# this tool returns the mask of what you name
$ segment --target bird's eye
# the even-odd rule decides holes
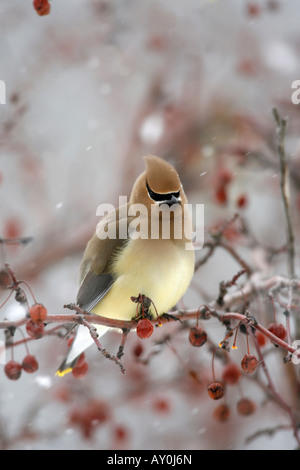
[[[148,184],[147,182],[146,185],[149,197],[156,202],[170,201],[171,199],[175,197],[177,200],[180,196],[180,191],[167,193],[157,193],[152,190],[151,189]]]

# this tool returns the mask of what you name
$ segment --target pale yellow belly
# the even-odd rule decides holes
[[[114,267],[114,272],[116,280],[108,294],[95,306],[92,312],[106,317],[129,320],[135,316],[137,305],[131,301],[130,297],[144,294],[153,301],[159,314],[166,312],[175,305],[185,292],[192,278],[194,270],[194,251],[184,249],[168,240],[139,240],[130,240],[125,252],[121,253]]]

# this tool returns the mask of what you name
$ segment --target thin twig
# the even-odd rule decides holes
[[[271,437],[272,436],[277,432],[284,430],[290,430],[291,428],[291,426],[282,424],[283,425],[278,425],[272,428],[268,428],[262,429],[259,430],[247,437],[245,442],[248,443],[249,443],[258,438],[261,436],[263,436],[267,435]]]
[[[285,148],[285,139],[287,120],[281,117],[277,109],[273,107],[273,113],[277,128],[277,135],[278,137],[277,148],[280,164],[280,171],[281,177],[280,182],[280,186],[286,221],[287,240],[288,268],[288,275],[291,279],[295,277],[295,255],[294,236],[291,212],[289,184],[289,170]]]
[[[256,349],[260,362],[268,383],[268,387],[274,400],[278,403],[280,407],[286,411],[290,418],[291,424],[294,431],[294,435],[299,447],[300,445],[300,440],[299,436],[297,423],[293,412],[291,407],[283,398],[276,389],[266,364],[255,334],[250,330],[254,344],[255,344]]]
[[[104,355],[104,357],[114,362],[119,366],[122,373],[125,374],[125,369],[122,363],[119,358],[115,356],[110,354],[101,344],[98,338],[98,336],[99,336],[95,327],[85,319],[81,317],[80,318],[80,323],[81,323],[88,328],[91,336],[96,345],[98,350]]]

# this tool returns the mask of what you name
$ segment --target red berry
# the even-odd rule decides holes
[[[101,400],[93,399],[86,405],[80,409],[77,408],[71,411],[70,416],[70,424],[79,426],[85,438],[90,438],[97,427],[107,421],[110,417],[111,412],[109,408],[105,402]]]
[[[114,437],[116,441],[126,441],[128,438],[128,429],[121,425],[117,425],[114,429],[113,431],[114,433]]]
[[[87,406],[86,412],[85,412],[87,417],[89,418],[90,422],[93,422],[93,425],[98,424],[98,425],[103,423],[109,420],[111,412],[110,413],[110,409],[107,404],[107,403],[102,400],[98,399],[93,399]]]
[[[245,208],[248,202],[247,196],[243,194],[239,196],[236,202],[237,207],[241,209]]]
[[[34,0],[33,3],[33,5],[35,9],[40,16],[48,15],[50,13],[51,7],[48,0]]]
[[[224,388],[222,384],[218,382],[214,382],[209,385],[208,390],[209,397],[214,400],[218,400],[222,398],[224,395]]]
[[[190,328],[189,336],[189,340],[191,344],[195,347],[200,347],[206,343],[207,339],[207,334],[204,329],[201,328],[197,326]]]
[[[137,328],[137,336],[142,339],[148,338],[152,335],[154,328],[151,322],[147,319],[141,319],[138,321]]]
[[[254,402],[247,398],[242,398],[237,404],[237,410],[239,414],[246,416],[250,415],[254,413],[256,409],[256,406]]]
[[[19,379],[20,376],[22,371],[22,365],[17,362],[13,360],[9,360],[11,361],[7,362],[4,368],[5,373],[8,378],[12,380],[16,380]]]
[[[153,406],[154,410],[160,413],[168,413],[170,410],[170,405],[169,401],[164,398],[158,398],[153,402]]]
[[[35,356],[29,354],[24,357],[22,364],[22,368],[25,372],[30,373],[31,373],[35,372],[38,368],[39,367],[37,359],[36,360]]]
[[[134,347],[132,351],[133,355],[137,358],[141,356],[143,352],[143,347],[141,343],[137,343]]]
[[[19,219],[15,218],[11,218],[6,221],[4,229],[4,238],[9,238],[9,239],[13,238],[17,238],[21,236],[21,225]]]
[[[286,330],[283,324],[273,323],[269,325],[268,330],[280,339],[283,340],[286,338]]]
[[[77,378],[81,378],[83,377],[87,374],[88,370],[88,363],[85,361],[78,365],[77,363],[75,366],[72,370],[72,375]]]
[[[44,334],[44,324],[42,323],[37,323],[30,319],[26,323],[26,330],[28,334],[31,338],[37,339],[41,338]]]
[[[256,332],[256,336],[258,343],[259,346],[261,347],[265,346],[265,345],[267,341],[266,342],[266,337],[263,333],[259,332]]]
[[[227,421],[230,415],[230,411],[229,407],[225,404],[220,404],[214,409],[213,414],[214,419],[220,422],[224,422]]]
[[[31,319],[35,322],[44,322],[47,316],[47,309],[41,304],[37,303],[30,307],[29,314]]]
[[[248,16],[252,16],[255,17],[260,15],[261,11],[261,7],[256,3],[251,2],[249,3],[248,3],[246,7]]]
[[[79,427],[81,431],[85,438],[90,438],[94,429],[94,428],[91,421],[89,416],[87,414],[85,408],[84,409],[80,409],[76,408],[70,412],[69,420],[71,425],[75,425]]]
[[[79,357],[76,363],[76,367],[81,367],[86,361],[86,357],[84,352],[82,352]]]
[[[222,374],[222,378],[227,384],[232,385],[237,384],[241,376],[241,372],[240,369],[236,364],[232,363],[230,364],[228,364],[224,369]]]
[[[243,358],[241,362],[241,366],[245,373],[250,374],[252,374],[256,369],[259,363],[259,362],[255,356],[254,355],[246,354]]]
[[[229,184],[232,180],[232,175],[231,171],[225,168],[222,168],[218,170],[216,177],[216,179],[218,186],[225,186]]]
[[[227,191],[226,187],[222,185],[223,186],[218,187],[215,192],[215,199],[217,203],[221,205],[225,205],[226,204],[228,199],[227,195]]]

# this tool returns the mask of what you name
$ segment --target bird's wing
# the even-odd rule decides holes
[[[127,216],[123,217],[127,212],[127,206],[126,210],[120,211],[120,208],[104,217],[98,225],[96,234],[91,239],[88,243],[80,266],[80,278],[81,284],[77,296],[77,305],[89,313],[93,308],[110,290],[115,280],[113,273],[110,270],[115,254],[123,248],[127,242],[127,238],[120,238],[120,234],[127,233],[128,223]],[[87,328],[81,325],[77,326],[76,336],[68,350],[66,355],[56,374],[61,376],[70,371],[76,365],[78,358],[83,351],[93,344],[93,340]],[[98,238],[97,233],[104,227],[109,228],[110,224],[116,224],[116,238],[110,238],[102,239]],[[101,325],[97,325],[97,330],[99,337],[107,331],[107,327]]]
[[[80,278],[81,282],[77,297],[77,304],[85,310],[89,312],[110,290],[115,280],[114,276],[110,269],[115,256],[126,244],[128,238],[120,238],[120,234],[127,234],[128,221],[127,216],[127,204],[124,211],[120,208],[110,213],[100,221],[97,227],[97,231],[88,243],[80,266]],[[109,238],[101,239],[97,236],[100,232],[105,233],[105,232],[115,234],[115,238]]]
[[[77,305],[83,309],[89,313],[106,294],[111,288],[114,282],[114,277],[110,274],[101,274],[97,275],[89,271],[85,277],[83,282],[80,287],[77,297]]]

